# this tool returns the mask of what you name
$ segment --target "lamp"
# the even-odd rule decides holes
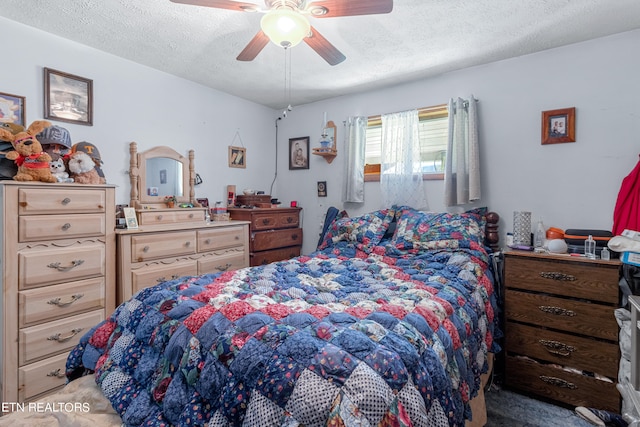
[[[299,13],[289,9],[283,8],[271,10],[262,17],[261,22],[261,29],[269,38],[275,44],[286,49],[294,46],[300,43],[302,39],[308,36],[310,31],[310,25],[307,19]]]

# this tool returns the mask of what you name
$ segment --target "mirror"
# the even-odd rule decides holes
[[[168,208],[165,202],[165,196],[176,196],[177,205],[187,203],[200,208],[200,204],[196,201],[194,187],[195,181],[194,158],[194,151],[190,149],[188,158],[181,155],[171,148],[164,146],[155,147],[141,153],[137,153],[137,144],[133,141],[130,145],[130,173],[131,187],[130,206],[139,209],[149,209]]]

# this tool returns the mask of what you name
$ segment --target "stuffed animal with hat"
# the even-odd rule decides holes
[[[104,184],[105,182],[104,178],[100,177],[95,167],[94,161],[88,154],[83,151],[77,151],[70,154],[68,158],[68,168],[71,176],[74,180],[74,182],[82,184]]]
[[[53,157],[57,155],[62,156],[69,154],[72,146],[70,134],[68,130],[60,126],[53,125],[46,128],[41,132],[37,136],[38,141],[42,144],[43,150]]]
[[[80,152],[84,152],[90,156],[93,159],[97,173],[104,180],[105,184],[106,182],[105,176],[101,168],[102,162],[99,150],[95,145],[89,142],[83,141],[74,144],[71,148],[71,153]]]
[[[51,126],[50,122],[42,120],[35,121],[24,131],[19,132],[15,135],[5,128],[0,128],[0,139],[10,141],[15,151],[10,151],[6,154],[6,158],[15,162],[19,169],[13,179],[17,181],[28,181],[57,182],[57,180],[51,173],[49,162],[51,161],[50,155],[44,152],[40,143],[35,136],[45,128]]]

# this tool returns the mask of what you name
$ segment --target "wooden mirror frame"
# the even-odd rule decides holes
[[[131,188],[130,199],[130,206],[137,210],[148,209],[168,209],[164,199],[164,195],[152,196],[146,194],[146,161],[153,158],[169,158],[177,161],[182,164],[182,184],[184,191],[182,196],[176,198],[178,204],[183,203],[189,203],[194,207],[201,207],[195,197],[195,181],[194,150],[189,150],[187,159],[169,147],[163,146],[155,147],[140,153],[137,152],[137,143],[131,141],[130,146],[130,167],[129,171]]]

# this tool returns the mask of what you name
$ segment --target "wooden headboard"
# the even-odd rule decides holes
[[[496,212],[488,212],[486,215],[485,238],[485,243],[495,252],[500,249],[499,242],[499,228],[498,224],[500,217]]]

